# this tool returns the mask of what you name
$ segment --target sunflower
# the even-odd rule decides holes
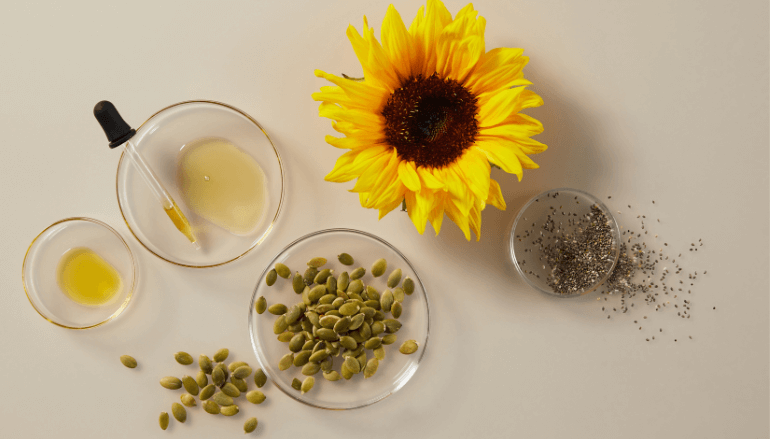
[[[324,179],[333,182],[357,180],[351,192],[358,193],[362,207],[378,209],[380,219],[403,203],[418,232],[422,235],[429,220],[438,235],[445,214],[459,226],[469,241],[471,229],[480,239],[481,211],[489,204],[505,211],[506,206],[499,184],[490,177],[491,165],[522,178],[523,168],[531,169],[539,167],[527,155],[544,151],[547,146],[529,137],[543,132],[542,123],[519,112],[524,109],[542,105],[542,98],[525,87],[532,83],[524,79],[522,70],[528,60],[522,49],[500,48],[486,51],[484,39],[485,21],[469,3],[454,18],[439,0],[428,0],[427,8],[421,7],[408,30],[394,7],[390,5],[382,24],[380,44],[364,16],[363,37],[352,25],[347,28],[347,35],[363,68],[364,78],[359,80],[336,76],[316,69],[315,75],[331,82],[335,86],[324,86],[312,97],[320,102],[319,115],[332,119],[333,128],[346,137],[326,136],[326,141],[336,147],[350,150],[339,157],[334,168]]]

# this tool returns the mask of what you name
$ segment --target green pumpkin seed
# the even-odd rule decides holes
[[[255,304],[255,309],[258,314],[263,314],[267,307],[267,302],[264,296],[260,296],[257,300]]]
[[[201,401],[203,401],[207,400],[213,396],[216,391],[216,386],[213,384],[209,384],[202,389],[199,397]]]
[[[340,344],[345,348],[349,350],[353,350],[357,348],[358,344],[357,343],[352,337],[348,336],[342,336],[344,337],[340,337]]]
[[[193,407],[197,405],[194,396],[186,393],[180,396],[180,399],[183,405],[189,407]]]
[[[371,272],[372,276],[376,278],[377,277],[382,276],[385,272],[387,268],[387,261],[384,259],[378,259],[378,260],[374,262],[371,268]]]
[[[371,326],[374,322],[374,319],[371,317],[366,317],[365,319],[365,323]]]
[[[312,353],[314,353],[320,350],[324,350],[326,347],[326,342],[324,341],[318,341],[312,350]]]
[[[225,361],[229,354],[229,349],[225,348],[218,350],[217,352],[213,357],[213,361],[216,362],[221,362]]]
[[[337,279],[333,276],[329,276],[326,281],[326,288],[327,294],[331,294],[335,296],[336,298],[337,284]]]
[[[232,397],[220,391],[215,393],[210,400],[220,406],[229,406],[235,403]]]
[[[296,322],[288,326],[287,329],[288,331],[293,333],[294,334],[298,333],[303,331],[303,328],[301,324],[301,321],[296,321]]]
[[[394,318],[398,318],[401,316],[403,309],[403,305],[399,302],[394,302],[391,308],[391,313]]]
[[[386,332],[391,333],[396,333],[402,326],[402,325],[398,320],[392,319],[387,319],[382,322],[384,323],[386,328]]]
[[[208,413],[216,415],[220,413],[220,409],[219,405],[215,403],[216,402],[209,400],[205,400],[202,404],[203,409]]]
[[[356,357],[357,361],[358,361],[360,366],[360,370],[363,371],[367,363],[367,355],[365,351],[363,351],[360,355]]]
[[[317,363],[310,363],[311,362],[308,363],[302,367],[301,372],[303,375],[310,376],[315,374],[319,372],[320,370],[320,365]]]
[[[274,330],[274,334],[279,334],[287,330],[288,326],[286,322],[285,317],[282,315],[278,317],[274,323],[273,330]]]
[[[182,379],[182,383],[186,391],[191,394],[197,396],[199,392],[199,387],[195,379],[189,376],[185,375]]]
[[[249,365],[245,362],[241,361],[234,361],[236,362],[231,362],[227,367],[228,371],[232,373],[233,372],[238,368],[243,366],[247,366]]]
[[[348,369],[343,363],[343,365],[341,368],[341,374],[343,378],[347,380],[351,379],[354,374],[350,369]]]
[[[385,356],[385,352],[384,347],[383,348],[382,346],[378,348],[373,350],[374,356],[380,361],[384,360]]]
[[[288,309],[285,304],[277,303],[268,307],[268,312],[274,315],[281,315],[285,314],[288,310]]]
[[[339,320],[342,320],[338,317],[334,316],[325,316],[319,319],[319,321],[320,325],[324,328],[332,329]]]
[[[190,354],[181,351],[174,354],[174,356],[175,360],[180,364],[185,365],[189,365],[193,363],[193,358]]]
[[[361,368],[360,369],[360,364],[356,358],[351,357],[347,357],[343,363],[343,367],[347,368],[348,370],[354,374],[359,373]]]
[[[265,374],[260,367],[254,374],[254,379],[255,383],[258,388],[262,388],[266,382],[267,378]]]
[[[318,314],[313,311],[309,311],[305,313],[305,315],[309,321],[313,326],[314,327],[320,327],[320,319]]]
[[[346,303],[340,307],[339,310],[340,313],[345,316],[352,316],[356,314],[357,314],[360,309],[360,306],[356,303]]]
[[[290,351],[295,353],[301,350],[305,342],[305,335],[302,333],[298,333],[293,336],[289,343],[289,347]]]
[[[287,331],[282,333],[277,336],[278,341],[285,343],[288,343],[295,335],[295,333],[291,331]]]
[[[374,311],[381,309],[380,308],[380,302],[377,300],[368,300],[364,302],[364,306],[371,308],[373,310],[372,315],[373,317]]]
[[[393,333],[386,335],[382,337],[382,344],[385,345],[394,344],[397,339],[397,334]]]
[[[344,299],[346,302],[349,298],[349,297],[346,292],[343,291],[338,288],[337,292],[337,296],[340,298]]]
[[[360,308],[359,312],[365,316],[365,319],[372,319],[376,311],[374,308],[364,306]]]
[[[360,299],[360,294],[363,290],[364,286],[362,280],[358,279],[357,279],[350,282],[346,291],[346,292],[349,297],[353,294],[358,295],[359,301]]]
[[[320,314],[323,314],[333,310],[335,310],[334,306],[330,304],[324,304],[316,306],[315,311]]]
[[[385,316],[383,312],[379,310],[377,310],[372,318],[374,322],[379,321],[381,321],[385,319]]]
[[[323,372],[323,376],[326,380],[331,381],[337,381],[341,379],[341,378],[340,374],[336,371],[332,370],[328,372]]]
[[[384,312],[390,312],[394,300],[392,292],[390,290],[386,290],[381,296],[380,300],[381,310]]]
[[[247,420],[244,424],[244,431],[246,434],[251,433],[255,430],[258,424],[257,418],[256,417],[252,417]]]
[[[233,377],[240,379],[244,379],[248,377],[252,373],[252,369],[247,365],[244,365],[237,368],[232,374]]]
[[[343,291],[345,291],[349,285],[350,279],[349,273],[345,271],[341,273],[337,279],[337,289]]]
[[[275,269],[271,269],[268,273],[266,277],[266,283],[269,287],[270,286],[274,285],[277,280],[277,273]]]
[[[379,362],[379,361],[376,357],[371,359],[367,362],[363,372],[364,376],[364,378],[369,378],[375,374],[378,368]]]
[[[365,275],[366,271],[363,267],[360,267],[352,271],[349,277],[350,280],[354,280],[359,279]]]
[[[286,320],[287,325],[292,325],[298,320],[302,313],[302,311],[298,305],[294,305],[285,312],[284,316],[285,322]]]
[[[364,338],[358,330],[350,332],[349,331],[349,336],[352,338],[358,343],[362,345],[367,339],[368,338]]]
[[[354,301],[360,305],[358,306],[363,306],[363,298],[359,294],[350,292],[352,293],[348,293],[349,299],[346,303],[351,303]]]
[[[315,345],[315,341],[311,339],[311,340],[306,341],[303,345],[302,350],[312,350],[312,349]]]
[[[302,350],[296,354],[293,360],[293,365],[296,367],[301,367],[308,363],[309,359],[312,354],[312,351],[308,350]]]
[[[234,377],[230,377],[230,382],[242,393],[247,392],[248,390],[248,386],[247,382],[243,379],[238,378]]]
[[[387,282],[387,286],[390,288],[394,288],[398,286],[401,280],[402,274],[402,270],[399,268],[393,271],[392,271],[388,278]]]
[[[314,278],[314,283],[321,285],[326,283],[326,281],[331,274],[331,270],[329,269],[324,269],[319,272],[318,272]]]
[[[330,357],[328,357],[320,363],[320,368],[322,372],[327,372],[331,370],[332,370],[333,363],[333,359],[330,355]]]
[[[182,388],[182,381],[176,377],[170,376],[166,376],[160,380],[161,386],[167,389],[174,390]]]
[[[333,300],[332,305],[334,308],[338,309],[345,303],[345,299],[344,299],[341,297],[337,297]]]
[[[415,284],[413,280],[407,276],[404,280],[402,286],[404,291],[406,295],[410,295],[413,294],[415,288]]]
[[[403,289],[401,288],[395,288],[393,291],[393,295],[395,303],[396,302],[403,303],[403,302],[405,298],[405,293]]]
[[[223,387],[222,385],[221,391],[227,395],[232,397],[235,398],[239,396],[241,392],[240,392],[236,386],[231,383],[226,383]]]
[[[295,293],[300,294],[301,294],[305,287],[306,286],[304,282],[303,277],[299,272],[296,272],[292,280],[292,287]]]
[[[330,356],[330,354],[325,350],[319,350],[311,355],[309,358],[309,362],[320,362],[324,360]]]
[[[375,321],[370,325],[371,331],[372,336],[377,336],[385,331],[385,327],[383,323],[380,321]]]
[[[289,354],[284,355],[280,360],[278,364],[279,370],[283,371],[289,369],[293,363],[294,357],[293,353],[289,353]]]
[[[301,388],[301,384],[302,384],[300,380],[296,378],[294,378],[291,385],[294,389],[299,391]]]
[[[337,335],[332,329],[322,328],[317,330],[318,337],[322,340],[328,341],[332,341],[337,340],[338,336]]]
[[[358,329],[364,322],[365,318],[364,314],[357,314],[351,318],[351,323],[349,326],[348,330],[352,331]]]
[[[324,314],[327,316],[334,316],[338,317],[342,319],[344,317],[337,309],[333,309],[328,311]]]
[[[199,364],[200,370],[207,374],[211,374],[213,370],[213,365],[211,359],[205,355],[200,355],[199,358],[198,362]]]
[[[326,258],[320,257],[316,257],[307,262],[308,267],[313,267],[317,268],[322,266],[326,264],[327,262]]]
[[[226,380],[225,369],[217,365],[212,372],[211,376],[212,378],[212,382],[217,386],[221,386],[225,381]]]
[[[167,428],[169,424],[169,416],[167,412],[161,412],[159,418],[159,424],[161,429],[165,431]]]
[[[353,257],[350,254],[346,253],[342,253],[337,256],[340,263],[347,266],[353,265],[354,261]]]
[[[332,302],[336,299],[340,299],[335,295],[337,294],[326,294],[320,298],[318,302],[320,304],[332,304]]]
[[[373,337],[366,341],[364,345],[366,349],[374,350],[382,346],[382,340],[377,337]]]
[[[120,358],[121,363],[126,367],[129,368],[136,368],[137,364],[136,360],[132,357],[128,355],[122,355]]]
[[[310,290],[308,294],[308,297],[311,302],[312,303],[316,303],[320,298],[326,294],[326,289],[325,285],[317,285]]]
[[[239,413],[239,407],[236,405],[229,405],[231,406],[226,406],[221,408],[221,414],[225,416],[233,416]]]
[[[312,304],[311,300],[310,302],[308,295],[310,290],[311,289],[307,286],[306,285],[301,294],[302,302],[307,306],[313,305]]]
[[[183,423],[186,421],[187,417],[186,409],[181,404],[177,403],[173,403],[172,406],[172,413],[175,419],[181,423]]]
[[[246,398],[250,403],[255,404],[260,404],[266,400],[266,397],[263,392],[256,390],[251,390],[253,391],[249,391],[246,395]]]
[[[291,273],[290,269],[284,264],[282,263],[276,263],[274,268],[277,274],[283,278],[287,280]]]
[[[338,333],[339,334],[343,333],[347,331],[351,324],[351,320],[350,317],[345,316],[345,317],[339,319],[335,324],[333,328],[334,332]]]
[[[301,393],[304,394],[308,392],[313,388],[315,382],[314,377],[310,376],[306,378],[305,379],[301,386]]]
[[[303,276],[303,280],[305,284],[305,285],[309,286],[313,284],[314,282],[315,277],[318,273],[318,272],[317,268],[313,267],[309,267],[305,272]]]
[[[408,340],[403,343],[399,349],[399,351],[403,354],[408,355],[413,353],[417,351],[418,349],[418,345],[416,341],[414,340]]]

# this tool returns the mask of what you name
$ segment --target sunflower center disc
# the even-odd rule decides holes
[[[442,79],[435,73],[427,78],[420,75],[411,77],[404,81],[401,88],[395,90],[389,98],[382,112],[385,122],[385,134],[388,143],[396,149],[401,160],[412,161],[419,167],[442,168],[454,162],[461,157],[464,151],[473,144],[478,130],[476,117],[477,109],[477,98],[460,84],[452,79]]]

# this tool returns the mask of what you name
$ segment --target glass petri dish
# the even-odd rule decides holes
[[[391,245],[380,238],[362,231],[346,229],[328,229],[309,234],[298,239],[281,251],[264,270],[254,291],[249,310],[249,330],[253,349],[263,371],[279,389],[295,400],[314,407],[335,410],[356,409],[376,403],[401,389],[414,375],[425,352],[429,334],[429,307],[425,289],[416,272],[404,255]],[[351,379],[332,382],[323,378],[320,372],[315,375],[315,385],[309,393],[302,394],[290,386],[294,378],[305,380],[299,368],[292,366],[289,370],[280,371],[277,366],[281,357],[290,352],[287,343],[279,342],[273,331],[274,320],[278,317],[269,313],[257,314],[255,310],[255,300],[263,295],[269,304],[282,303],[289,306],[302,301],[301,297],[293,291],[291,279],[279,278],[272,287],[268,287],[264,278],[277,262],[284,263],[295,272],[305,273],[307,261],[316,256],[326,257],[328,261],[324,267],[334,269],[337,276],[343,271],[349,272],[358,267],[366,267],[367,273],[363,278],[365,284],[384,292],[388,273],[397,268],[402,268],[402,280],[408,276],[416,282],[414,294],[405,297],[402,316],[398,320],[404,325],[397,333],[398,341],[385,347],[386,356],[379,364],[376,374],[366,380],[360,372]],[[387,274],[374,279],[369,273],[372,263],[379,258],[385,258],[388,262]],[[418,342],[419,349],[411,355],[400,354],[399,349],[401,343],[411,339]],[[351,266],[343,266],[335,256],[345,251],[354,257],[356,263]],[[339,372],[342,361],[342,356],[334,358],[333,368]],[[372,351],[366,350],[368,358],[373,358]]]
[[[540,292],[561,297],[577,297],[597,290],[610,276],[620,255],[620,235],[618,225],[610,210],[596,198],[583,191],[567,188],[546,191],[530,199],[519,211],[509,233],[510,256],[516,270],[529,285]],[[569,274],[577,268],[591,267],[592,274],[578,282],[571,282]],[[575,245],[575,241],[586,240],[593,235],[593,242],[602,242],[587,247]],[[587,261],[586,254],[593,262],[589,265],[581,265]],[[580,248],[581,252],[575,252],[575,248]],[[597,224],[601,229],[597,231]]]
[[[239,259],[264,241],[275,225],[282,207],[284,192],[284,171],[280,156],[268,135],[256,120],[237,108],[215,101],[186,101],[166,107],[152,116],[138,128],[135,136],[130,140],[141,154],[182,210],[191,225],[202,248],[197,251],[174,226],[135,168],[123,153],[117,169],[117,196],[121,213],[130,231],[144,247],[157,257],[177,265],[196,268],[215,267]],[[184,204],[178,183],[177,167],[181,149],[203,138],[217,138],[227,140],[249,155],[258,163],[265,175],[265,198],[263,214],[255,228],[247,234],[235,235],[198,216]]]
[[[86,329],[99,326],[114,319],[124,311],[132,298],[137,279],[137,268],[132,253],[124,240],[113,228],[98,220],[87,218],[69,218],[57,222],[48,227],[33,240],[25,256],[22,269],[22,280],[26,294],[32,306],[43,318],[56,325],[70,329]],[[84,306],[72,300],[61,290],[57,281],[57,267],[63,255],[70,250],[79,247],[85,247],[95,252],[116,269],[122,280],[122,288],[109,303],[98,306]]]

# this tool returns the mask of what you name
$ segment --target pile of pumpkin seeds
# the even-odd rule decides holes
[[[251,404],[261,404],[267,397],[259,390],[248,390],[248,379],[252,374],[252,369],[246,362],[238,361],[224,364],[229,355],[229,349],[220,349],[212,358],[200,354],[198,361],[199,369],[195,376],[185,375],[180,379],[174,376],[163,377],[160,381],[161,386],[170,390],[184,389],[186,393],[180,395],[181,403],[173,403],[171,410],[173,417],[182,424],[187,420],[187,408],[197,406],[196,397],[200,400],[204,411],[214,415],[234,416],[239,413],[240,409],[235,400],[243,395]],[[173,356],[179,364],[187,366],[192,365],[194,361],[193,357],[185,352],[178,352]],[[259,389],[265,385],[267,378],[262,369],[257,369],[253,376],[254,383]],[[257,428],[257,417],[251,417],[244,423],[244,433],[251,433]],[[135,368],[138,362],[132,357],[125,355],[119,359],[126,367]],[[159,419],[160,428],[166,431],[170,420],[167,412],[161,412]]]
[[[387,289],[381,292],[372,286],[364,284],[363,279],[367,269],[359,267],[350,272],[344,271],[335,277],[334,270],[324,267],[328,261],[322,257],[316,257],[307,262],[308,267],[302,275],[298,271],[291,277],[291,270],[284,264],[278,262],[266,277],[267,286],[273,286],[279,277],[291,280],[294,292],[301,295],[302,300],[289,307],[281,303],[275,303],[269,306],[264,296],[260,296],[255,303],[256,313],[261,314],[267,310],[270,314],[277,316],[272,329],[280,342],[287,343],[290,351],[280,359],[277,366],[282,371],[295,367],[301,369],[301,373],[307,377],[302,381],[294,377],[292,387],[303,394],[311,390],[315,383],[314,375],[320,372],[327,381],[348,380],[360,372],[366,379],[374,375],[385,356],[385,346],[396,342],[398,332],[402,325],[398,319],[402,314],[404,298],[414,292],[415,282],[407,276],[402,280],[402,270],[398,268],[391,271],[387,279]],[[371,275],[375,278],[385,275],[388,265],[386,259],[377,259],[370,268]],[[415,340],[408,340],[401,345],[400,352],[407,355],[417,351],[418,345]],[[350,254],[343,253],[338,256],[339,263],[351,267],[355,261]],[[344,359],[339,372],[333,369],[333,357],[341,355]],[[386,318],[389,312],[392,318]],[[366,354],[371,350],[372,356]]]

